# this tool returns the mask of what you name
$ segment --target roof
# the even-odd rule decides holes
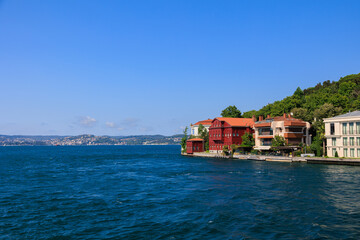
[[[223,117],[219,117],[215,119],[217,119],[221,121],[225,121],[226,122],[230,125],[236,127],[236,126],[241,127],[253,127],[254,123],[254,120],[251,118],[235,118]]]
[[[203,120],[196,123],[193,125],[201,125],[199,124],[206,125],[211,125],[212,119],[207,119],[209,120]]]
[[[332,118],[328,118],[330,119],[337,118],[354,117],[360,117],[360,111],[354,111],[352,112],[351,112],[344,114],[336,116]]]
[[[292,125],[296,126],[297,125],[306,125],[306,122],[300,119],[293,118],[292,116],[286,114],[286,116],[279,116],[271,118],[268,118],[262,121],[259,121],[255,122],[255,126],[257,127],[268,126],[269,124],[270,123],[274,121],[284,121],[286,126]]]
[[[195,138],[187,140],[188,141],[205,141],[203,139],[199,138]]]

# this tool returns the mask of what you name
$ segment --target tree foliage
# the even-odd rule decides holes
[[[239,118],[243,117],[242,116],[242,115],[241,111],[237,109],[238,108],[234,105],[235,106],[229,106],[222,111],[221,114],[222,117]]]
[[[205,127],[201,124],[200,124],[198,128],[198,133],[199,137],[203,139],[204,141],[205,147],[204,145],[205,151],[208,151],[209,149],[209,133]]]
[[[241,147],[246,147],[253,148],[251,147],[255,146],[255,141],[252,134],[247,132],[241,136],[242,140]]]
[[[302,90],[298,87],[292,95],[278,101],[268,104],[257,111],[253,110],[243,113],[243,116],[250,117],[253,115],[259,116],[261,115],[266,116],[270,114],[272,116],[280,116],[284,113],[288,113],[293,112],[294,116],[303,120],[312,122],[314,119],[315,110],[316,110],[325,104],[331,104],[337,109],[335,112],[340,114],[360,109],[360,73],[346,76],[337,81],[332,82],[328,80],[318,84],[314,87],[312,87]]]
[[[184,136],[181,140],[181,144],[182,152],[186,152],[186,142],[188,138],[187,136],[188,128],[189,127],[185,127],[184,131],[183,132]]]
[[[268,104],[257,111],[252,110],[248,112],[243,113],[243,116],[249,117],[250,115],[263,116],[271,115],[272,116],[280,116],[284,113],[293,113],[294,117],[310,122],[312,125],[311,133],[314,138],[311,148],[318,156],[322,155],[324,144],[324,128],[323,119],[346,113],[350,111],[360,110],[360,73],[346,76],[341,78],[337,81],[332,81],[328,80],[318,84],[314,87],[312,87],[302,90],[298,87],[293,95],[287,97],[279,101]]]
[[[276,147],[285,146],[286,144],[285,138],[282,136],[276,135],[272,140],[272,147]]]

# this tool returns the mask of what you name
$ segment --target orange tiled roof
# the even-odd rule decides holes
[[[203,139],[199,138],[195,138],[187,140],[188,141],[205,141]]]
[[[211,125],[212,119],[207,119],[209,120],[203,120],[196,123],[193,125],[201,125],[199,124],[206,125]]]
[[[247,127],[253,127],[254,123],[254,122],[252,118],[233,118],[223,117],[219,117],[215,119],[217,119],[221,121],[225,121],[226,122],[230,125],[232,126]]]
[[[287,126],[305,126],[306,124],[306,122],[302,120],[298,119],[292,117],[287,114],[286,116],[279,116],[271,118],[267,118],[262,121],[260,121],[256,122],[255,127],[261,127],[271,125],[271,122],[274,121],[284,121],[284,125]]]

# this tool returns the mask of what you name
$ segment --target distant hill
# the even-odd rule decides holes
[[[183,135],[166,136],[160,135],[150,135],[128,136],[97,136],[89,134],[83,134],[85,135],[71,136],[38,136],[14,135],[10,136],[6,135],[0,135],[0,146],[23,146],[46,145],[112,145],[168,145],[179,144]]]

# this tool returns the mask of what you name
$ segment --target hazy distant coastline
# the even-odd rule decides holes
[[[97,136],[89,134],[83,134],[85,135],[71,136],[37,136],[15,135],[0,135],[0,146],[59,146],[66,146],[97,145],[170,145],[179,144],[183,135],[164,136],[162,135],[149,135],[127,136]]]

